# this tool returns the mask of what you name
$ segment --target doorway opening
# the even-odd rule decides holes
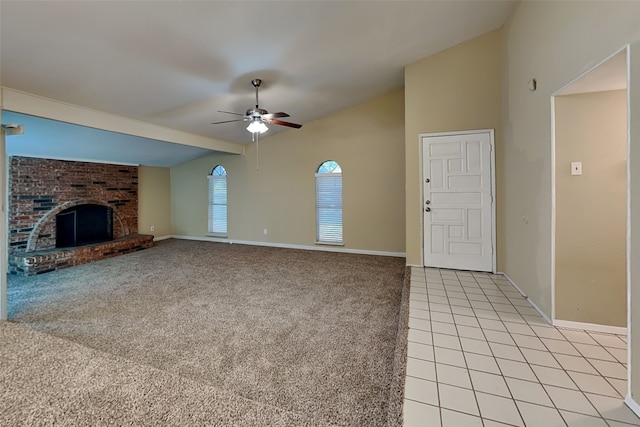
[[[552,152],[553,160],[552,171],[552,317],[554,325],[626,335],[628,286],[627,268],[628,256],[627,242],[628,232],[628,151],[629,147],[628,126],[628,50],[626,46],[552,95],[552,121],[553,125]]]

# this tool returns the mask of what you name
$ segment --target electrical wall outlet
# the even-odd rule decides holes
[[[264,235],[267,235],[268,233],[268,231],[265,227],[264,231]]]
[[[153,232],[155,231],[155,226],[151,225],[153,226],[150,226],[150,231]]]
[[[582,162],[571,162],[571,175],[582,175]]]

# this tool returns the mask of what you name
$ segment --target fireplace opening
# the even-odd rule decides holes
[[[79,246],[94,243],[109,241],[113,240],[113,213],[112,208],[105,206],[93,204],[83,204],[64,210],[56,215],[56,247],[61,248]]]

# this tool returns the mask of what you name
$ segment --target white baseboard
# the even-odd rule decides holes
[[[502,272],[497,272],[497,274],[501,275],[506,278],[509,283],[525,298],[529,298],[528,297],[524,291],[518,286],[517,285],[506,273]]]
[[[580,322],[561,320],[557,319],[553,321],[553,325],[557,327],[567,328],[572,329],[577,329],[610,334],[622,335],[627,336],[627,327],[620,327]]]
[[[233,244],[240,244],[256,246],[274,247],[281,248],[308,250],[336,252],[383,256],[398,257],[405,258],[407,253],[401,252],[376,251],[360,249],[350,249],[342,247],[326,245],[313,246],[278,243],[237,240],[232,239],[208,236],[198,236],[176,235],[169,236],[178,239],[204,241]]]
[[[551,325],[564,328],[585,330],[589,331],[620,335],[627,335],[627,327],[620,327],[579,322],[560,320],[557,319],[553,320],[540,309],[515,283],[506,273],[500,272],[498,274],[503,275],[510,283],[522,296],[526,298],[536,311]]]
[[[519,292],[540,315],[549,325],[552,325],[553,323],[550,317],[531,300],[521,288],[517,286],[517,285],[506,273],[502,272],[496,272],[506,278],[509,283]]]
[[[154,237],[154,242],[157,241],[165,240],[173,237],[170,235],[164,235],[166,236],[162,236]]]
[[[628,394],[625,399],[624,402],[636,415],[640,417],[640,405],[632,398],[630,394]]]
[[[423,265],[415,264],[411,264],[407,263],[406,266],[419,268],[423,268],[424,267]]]

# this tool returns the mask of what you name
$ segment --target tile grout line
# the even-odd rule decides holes
[[[481,422],[484,427],[485,425],[485,420],[482,416],[482,412],[478,398],[477,392],[475,386],[473,379],[471,378],[471,374],[469,373],[470,380],[476,403],[479,412],[481,417]],[[488,345],[489,351],[495,360],[495,356],[493,351],[488,343],[487,338],[484,332],[481,327],[477,328],[479,329]],[[463,347],[463,356],[465,360],[465,364],[467,364],[467,368],[469,368],[468,365],[466,354]],[[470,309],[474,313],[474,317],[479,326],[480,324],[473,308]],[[501,374],[500,376],[503,378],[502,372],[499,366],[496,361],[497,368]],[[463,292],[468,299],[468,295],[464,289],[465,288],[461,285]],[[456,330],[459,334],[458,328],[456,324]],[[507,388],[512,398],[511,391]],[[466,369],[469,371],[471,369]],[[522,418],[521,413],[520,416]]]
[[[537,379],[537,381],[530,380],[516,377],[508,376],[501,373],[504,378],[510,378],[537,384],[551,386],[567,390],[571,390],[575,391],[578,390],[583,391],[575,382],[569,373],[570,372],[579,373],[592,376],[601,377],[606,380],[608,378],[599,373],[595,367],[594,368],[598,374],[591,374],[578,371],[568,371],[558,362],[559,368],[551,367],[546,365],[540,364],[534,364],[530,363],[526,357],[522,354],[520,346],[516,342],[513,338],[514,336],[531,337],[535,338],[540,339],[541,337],[537,335],[527,335],[510,332],[505,325],[505,331],[494,330],[494,331],[508,334],[516,345],[514,346],[510,344],[505,344],[489,340],[486,336],[486,334],[483,327],[481,326],[476,327],[467,325],[461,325],[475,328],[480,330],[485,338],[486,339],[482,340],[476,338],[464,337],[472,340],[481,342],[507,345],[513,347],[518,348],[525,361],[520,363],[525,363],[529,366],[536,366],[553,369],[557,369],[562,371],[566,373],[571,381],[575,386],[575,388],[564,387],[559,385],[547,384],[541,381],[539,376],[532,368],[532,371]],[[493,357],[497,360],[504,360],[508,361],[517,362],[515,360],[498,356],[496,356],[489,345],[489,349],[491,352]],[[612,396],[595,392],[589,392],[592,394],[598,395],[606,397],[612,397]],[[553,355],[553,352],[547,347],[545,343],[541,341],[548,353]],[[563,334],[564,339],[563,341],[555,339],[547,338],[556,341],[565,342],[573,344],[565,338]],[[468,353],[484,356],[486,356],[485,354],[468,351]],[[440,362],[443,364],[449,366],[457,367],[457,365],[452,365],[445,362]],[[538,351],[544,351],[533,348],[524,347],[522,348]],[[457,336],[444,332],[439,332],[437,333],[452,336]],[[459,325],[455,323],[455,319],[453,325],[457,328]],[[582,354],[575,347],[571,346],[580,354]],[[586,360],[587,358],[582,355],[577,357],[581,357]],[[477,372],[483,372],[473,369],[468,369]],[[438,346],[438,348],[442,348],[451,349],[447,347],[442,347]],[[475,316],[462,315],[460,316],[473,317]],[[460,336],[458,332],[457,337],[460,341]],[[504,325],[504,321],[501,321],[503,325]],[[435,343],[431,345],[435,347]],[[491,393],[487,393],[487,394],[495,395]],[[502,372],[502,369],[498,369]],[[532,332],[535,334],[535,331]],[[553,401],[552,399],[549,400]]]
[[[592,402],[588,397],[585,391],[577,384],[573,378],[565,368],[557,359],[554,352],[550,351],[544,342],[541,340],[546,349],[547,348],[548,352],[562,369],[565,373],[570,379],[577,387],[579,392],[600,417],[603,420],[608,424],[609,424],[608,420],[604,416],[595,406]],[[579,349],[575,347],[574,343],[570,340],[569,340],[567,336],[560,331],[559,331],[565,338],[587,362],[591,366],[597,371],[595,372],[601,373],[592,365],[587,357],[585,357],[583,353],[579,351]],[[542,387],[545,392],[560,415],[565,423],[564,417],[557,406],[556,402],[552,399],[545,387]],[[532,370],[531,365],[526,357],[525,358],[526,362],[530,369],[531,369],[542,386],[540,379],[533,369]],[[513,338],[511,331],[508,331],[509,335]],[[535,335],[535,330],[531,329],[534,333]],[[596,393],[589,393],[592,394],[598,394]],[[560,328],[556,328],[557,331]],[[601,377],[606,379],[607,379],[603,376]],[[604,397],[610,397],[609,395]],[[588,333],[586,334],[591,336]],[[595,339],[593,340],[598,342]],[[582,331],[585,332],[587,331]],[[550,386],[552,385],[547,385]],[[583,414],[586,415],[588,414]]]
[[[602,421],[610,425],[612,420],[605,418],[598,408],[592,403],[587,394],[610,399],[620,399],[620,393],[612,380],[625,380],[604,375],[593,362],[600,361],[627,369],[626,365],[621,362],[610,349],[621,349],[617,347],[604,345],[602,339],[597,339],[598,336],[605,336],[620,337],[615,334],[592,334],[584,330],[554,327],[545,323],[537,323],[535,317],[541,317],[525,314],[526,310],[518,311],[526,305],[518,305],[514,303],[517,299],[504,289],[514,288],[507,283],[502,284],[491,275],[477,274],[476,275],[465,272],[463,277],[459,272],[453,271],[449,274],[444,274],[442,269],[432,269],[429,273],[437,272],[438,280],[434,283],[434,274],[428,274],[425,267],[424,272],[424,285],[426,293],[427,306],[424,310],[429,317],[429,331],[431,339],[431,344],[439,414],[441,419],[441,427],[444,426],[443,409],[440,397],[440,383],[437,370],[438,364],[460,368],[460,366],[437,361],[435,355],[435,348],[439,348],[458,351],[455,348],[436,346],[434,338],[434,322],[444,325],[449,323],[455,331],[455,335],[450,330],[439,328],[437,334],[455,337],[465,364],[465,369],[471,385],[471,390],[474,394],[476,405],[480,410],[475,384],[471,379],[471,372],[483,372],[487,374],[493,374],[486,371],[479,371],[469,368],[466,354],[476,354],[481,356],[490,357],[495,361],[498,369],[521,420],[524,422],[524,418],[516,402],[521,402],[541,408],[554,408],[564,423],[568,423],[561,411],[591,417],[595,416],[574,410],[560,409],[545,387],[553,387],[573,392],[577,391],[587,401],[589,406]],[[520,356],[533,374],[537,381],[509,376],[505,376],[501,367],[496,361],[503,360],[514,362],[518,361],[507,357],[496,357],[492,343],[503,345],[517,349]],[[515,399],[510,385],[504,380],[508,378],[513,378],[520,381],[539,385],[544,391],[552,406],[524,400]],[[571,373],[601,378],[609,385],[617,397],[583,389],[578,384]],[[561,386],[553,384],[546,384],[541,379],[540,374],[533,369],[534,366],[562,371],[576,389]],[[481,352],[465,351],[460,332],[460,326],[477,329],[484,339],[479,339],[477,335],[464,337],[469,340],[486,343],[490,356]],[[561,355],[582,358],[596,373],[573,371],[568,371],[556,356]],[[544,364],[532,363],[524,353],[523,349],[547,354],[560,368]],[[486,332],[490,330],[506,333],[512,343],[507,344],[488,340]],[[583,344],[595,348],[614,359],[610,360],[588,355],[574,344]],[[577,355],[551,351],[549,344],[555,341],[568,343]],[[574,330],[585,334],[592,342],[575,342],[563,331]],[[537,327],[546,328],[557,331],[563,339],[543,335],[541,330],[533,329]],[[496,321],[496,325],[501,325],[504,330],[492,329],[481,324],[480,319]],[[542,346],[529,346],[518,344],[526,338],[534,339]],[[451,409],[451,411],[479,418],[483,425],[485,420],[481,411],[479,417],[462,411]],[[524,325],[530,330],[531,334],[524,333],[514,330],[516,325]],[[449,314],[440,321],[433,319],[433,312]],[[457,323],[464,318],[474,318],[476,325]],[[474,284],[479,293],[467,292],[472,287],[463,283]],[[470,299],[468,295],[482,295],[486,301],[479,299]],[[479,310],[486,310],[489,317],[479,317]],[[445,311],[432,309],[432,304],[438,304]],[[489,393],[485,394],[503,398],[504,396]],[[629,345],[624,340],[620,339],[621,345]],[[466,388],[467,387],[451,384],[452,387]],[[461,299],[460,293],[465,295],[465,300]],[[476,301],[475,308],[470,302]],[[485,304],[491,306],[491,311],[487,308]],[[430,283],[437,286],[430,287]],[[452,299],[456,300],[452,305]],[[461,305],[454,303],[458,301]]]
[[[489,349],[492,354],[501,376],[505,384],[520,418],[524,426],[526,426],[526,422],[522,413],[516,402],[516,400],[511,389],[511,388],[505,378],[503,370],[499,363],[497,362],[497,358],[495,355],[493,348],[489,344]],[[481,286],[479,286],[479,287],[486,299],[487,296]],[[502,323],[506,330],[508,330],[504,324],[501,318],[500,321]],[[481,327],[481,329],[486,340],[486,335]],[[479,284],[476,278],[476,282]],[[524,358],[524,355],[521,356]]]
[[[548,391],[544,386],[540,378],[540,377],[532,367],[531,363],[529,363],[529,359],[520,351],[527,365],[535,377],[539,381],[531,383],[539,384],[543,391],[566,426],[568,424],[565,418],[560,411],[560,408],[558,408],[556,403],[551,396]],[[535,337],[542,343],[544,347],[547,351],[551,355],[558,365],[562,367],[562,365],[557,361],[552,352],[548,349],[543,341],[539,338],[534,330],[530,326],[527,321],[527,327],[529,327],[534,334]],[[520,346],[517,342],[513,337],[514,334],[505,326],[507,333],[520,349]],[[569,375],[570,380],[579,388],[579,387],[573,380]],[[509,300],[512,305],[515,310],[515,305]],[[510,389],[508,382],[506,386]],[[536,404],[531,402],[527,402],[531,404]],[[543,404],[538,406],[544,406]]]
[[[427,289],[427,297],[429,309],[429,320],[431,332],[431,338],[433,350],[434,360],[434,374],[435,378],[437,395],[438,403],[438,408],[440,420],[439,421],[439,426],[443,427],[444,420],[443,422],[442,404],[440,394],[440,384],[438,380],[438,368],[437,370],[438,363],[436,355],[434,342],[433,335],[433,320],[431,314],[430,306],[429,285],[428,279],[426,277],[426,270],[425,272],[425,278]]]

